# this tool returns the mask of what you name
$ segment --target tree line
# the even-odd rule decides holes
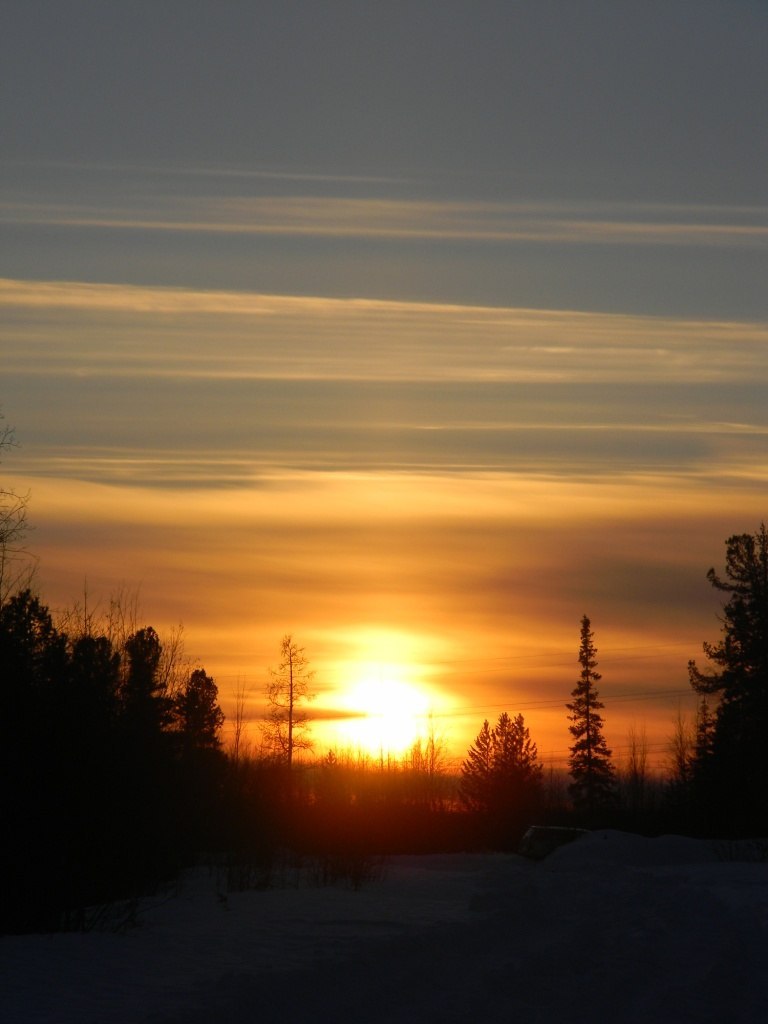
[[[3,714],[0,718],[0,761],[3,783],[0,814],[4,824],[2,883],[6,890],[2,910],[6,927],[15,928],[30,918],[43,928],[118,894],[127,896],[172,875],[196,851],[209,845],[216,826],[226,760],[221,750],[220,732],[223,718],[214,681],[201,667],[183,674],[183,668],[149,625],[126,633],[82,627],[69,633],[55,624],[48,608],[27,588],[0,605],[0,655]]]
[[[713,568],[706,575],[711,585],[728,596],[723,608],[721,635],[718,642],[702,644],[708,667],[700,669],[695,660],[688,662],[689,684],[701,696],[694,735],[688,736],[683,722],[678,720],[672,743],[672,770],[652,815],[640,822],[638,792],[642,777],[636,741],[632,739],[629,772],[629,795],[621,800],[617,770],[603,734],[602,702],[598,693],[597,651],[589,617],[582,617],[578,660],[582,669],[570,702],[566,703],[573,741],[569,751],[570,805],[558,807],[558,814],[586,826],[617,824],[729,837],[768,835],[768,572],[768,534],[763,523],[755,534],[732,535],[726,542],[725,574],[721,577]],[[461,767],[461,793],[464,803],[497,824],[503,818],[508,830],[515,819],[518,827],[533,812],[546,810],[542,792],[543,767],[522,715],[512,718],[504,711],[493,729],[486,720]]]
[[[624,827],[651,832],[671,830],[726,837],[766,834],[765,788],[768,766],[763,739],[768,721],[766,641],[768,634],[768,536],[763,525],[755,535],[740,535],[727,540],[725,576],[710,572],[710,583],[727,594],[720,641],[704,645],[708,668],[689,665],[690,682],[703,698],[695,740],[679,747],[677,764],[650,816],[624,795],[604,737],[596,647],[589,617],[581,618],[578,680],[566,705],[571,733],[568,792],[549,784],[524,717],[502,712],[494,726],[485,720],[462,765],[456,791],[433,736],[387,775],[330,751],[323,760],[296,762],[295,753],[309,746],[305,708],[311,676],[305,651],[288,635],[280,644],[280,660],[267,685],[266,749],[256,758],[224,752],[220,733],[224,719],[215,682],[203,668],[187,664],[177,635],[163,642],[153,627],[137,625],[136,613],[114,600],[101,620],[83,608],[58,623],[32,589],[24,588],[0,602],[0,767],[3,779],[0,807],[6,838],[2,848],[2,931],[82,926],[89,907],[151,890],[206,855],[224,865],[230,887],[268,883],[279,851],[321,859],[323,877],[356,876],[369,857],[388,853],[487,848],[514,850],[529,823]]]
[[[36,593],[23,566],[26,499],[0,489],[0,814],[5,836],[0,855],[0,932],[85,926],[92,907],[146,893],[205,856],[216,862],[233,888],[268,883],[283,858],[312,856],[321,876],[359,878],[370,858],[387,853],[488,848],[514,850],[527,824],[574,824],[726,836],[767,835],[768,731],[768,538],[765,527],[727,539],[724,575],[709,570],[708,582],[725,596],[720,639],[704,645],[705,667],[689,662],[689,681],[701,700],[694,737],[678,723],[673,770],[652,810],[639,798],[643,776],[637,761],[633,787],[623,787],[605,740],[596,646],[590,618],[582,616],[578,654],[579,674],[566,706],[571,736],[567,792],[548,779],[523,716],[502,712],[494,726],[485,721],[463,762],[458,780],[452,779],[435,735],[419,741],[393,772],[374,772],[374,765],[333,752],[313,762],[295,756],[310,747],[306,709],[312,675],[305,652],[289,634],[280,643],[280,660],[266,687],[265,747],[260,756],[245,756],[239,743],[226,752],[220,739],[224,720],[214,679],[184,658],[179,634],[162,639],[126,599],[115,598],[101,617],[85,606],[57,620]],[[10,442],[0,434],[0,450]]]

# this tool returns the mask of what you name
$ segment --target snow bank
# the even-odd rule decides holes
[[[460,1023],[589,1024],[608,1019],[614,1024],[749,1024],[768,1019],[768,864],[717,861],[711,846],[672,836],[651,840],[608,831],[584,837],[537,863],[514,855],[459,855],[391,858],[383,875],[356,892],[345,888],[293,888],[223,895],[215,877],[198,872],[178,895],[161,905],[146,906],[139,927],[123,933],[0,938],[0,1021],[18,1024],[333,1024],[456,1024]]]
[[[655,866],[712,863],[720,860],[715,845],[708,842],[675,835],[649,838],[614,830],[601,830],[588,833],[576,840],[552,852],[546,859],[548,869],[571,870],[579,868],[598,869],[609,865],[650,867]]]

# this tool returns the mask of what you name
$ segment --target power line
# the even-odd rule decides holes
[[[645,691],[614,696],[601,694],[600,700],[607,705],[610,704],[666,698],[674,696],[695,696],[691,689],[669,689],[671,690]],[[436,717],[457,717],[472,713],[480,713],[491,710],[507,709],[513,704],[512,700],[503,703],[499,703],[453,707],[447,712],[435,713]],[[546,710],[557,707],[564,707],[568,699],[560,698],[551,698],[531,701],[520,701],[514,702],[514,709],[519,710]]]

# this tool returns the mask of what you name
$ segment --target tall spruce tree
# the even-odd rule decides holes
[[[584,614],[581,621],[580,645],[578,658],[581,668],[579,680],[572,694],[573,700],[565,706],[569,711],[570,729],[574,742],[570,749],[569,770],[573,780],[570,791],[577,809],[592,817],[612,801],[615,789],[615,769],[611,762],[611,752],[608,748],[602,732],[603,720],[600,712],[605,706],[599,699],[596,685],[602,677],[597,671],[596,648],[589,618]]]

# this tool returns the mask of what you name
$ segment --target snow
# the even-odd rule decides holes
[[[464,854],[390,858],[379,875],[359,888],[297,886],[224,895],[218,876],[203,870],[191,874],[170,898],[145,901],[137,926],[119,931],[0,938],[0,1020],[5,1024],[208,1024],[335,1022],[523,1022],[537,1024],[609,1021],[613,1024],[679,1024],[756,1022],[768,1019],[768,862],[761,862],[762,847],[720,847],[680,837],[648,839],[616,832],[594,832],[556,851],[540,863],[505,854]]]

